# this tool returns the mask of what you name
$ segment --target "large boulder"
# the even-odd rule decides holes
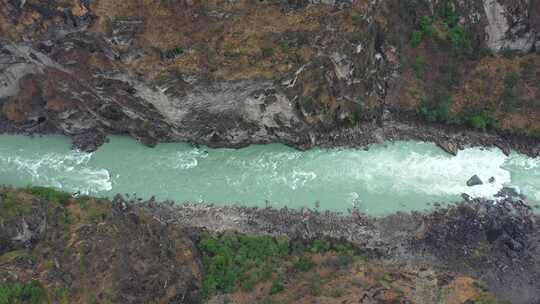
[[[471,187],[484,184],[483,183],[482,181],[477,175],[473,175],[467,182],[467,186]]]

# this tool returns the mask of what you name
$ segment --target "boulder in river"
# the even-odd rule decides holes
[[[455,143],[448,141],[441,141],[437,142],[437,145],[446,152],[454,156],[455,156],[458,154],[459,148]]]
[[[473,175],[467,182],[467,186],[471,187],[484,184],[483,183],[482,181],[477,175]]]
[[[495,177],[491,177],[489,180],[490,185],[491,184],[495,182],[496,181]]]

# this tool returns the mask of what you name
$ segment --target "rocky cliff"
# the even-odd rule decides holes
[[[203,204],[178,205],[118,197],[111,201],[88,197],[73,198],[68,194],[37,187],[19,190],[0,187],[0,303],[212,303],[216,304],[319,303],[439,303],[452,304],[538,303],[540,283],[540,232],[538,219],[527,205],[518,200],[506,199],[496,203],[479,199],[444,208],[436,208],[432,213],[398,214],[380,218],[371,218],[358,213],[340,214],[307,210],[263,209],[236,207],[214,207]]]
[[[60,133],[72,136],[76,147],[92,151],[105,141],[107,134],[129,134],[149,146],[164,141],[188,141],[215,146],[240,146],[252,143],[280,142],[303,148],[319,145],[361,144],[395,138],[424,138],[426,124],[436,128],[427,139],[445,143],[465,129],[494,134],[483,142],[466,137],[456,140],[468,144],[493,144],[518,148],[530,154],[538,154],[540,99],[540,0],[431,1],[363,0],[218,1],[166,0],[117,1],[107,0],[0,0],[0,132]]]

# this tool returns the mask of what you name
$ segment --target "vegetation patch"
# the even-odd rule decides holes
[[[490,127],[494,127],[494,128],[498,126],[497,119],[495,118],[493,114],[487,112],[483,112],[481,113],[473,116],[468,119],[469,124],[474,128],[480,130],[485,130]]]
[[[300,273],[310,271],[316,264],[309,255],[316,253],[335,251],[344,256],[349,254],[352,256],[354,249],[349,245],[343,245],[325,240],[316,240],[308,244],[298,241],[291,241],[286,237],[256,236],[248,236],[235,233],[226,233],[220,236],[214,236],[208,235],[202,238],[198,245],[203,257],[202,261],[206,271],[206,275],[203,285],[204,296],[209,297],[219,292],[226,293],[232,293],[238,290],[252,291],[259,282],[267,281],[271,282],[270,294],[280,293],[284,288],[284,276],[288,273]]]
[[[44,289],[38,281],[32,281],[28,283],[12,282],[14,283],[4,283],[0,284],[0,304],[37,304],[41,303],[46,293]]]
[[[428,122],[432,122],[449,123],[451,120],[449,109],[450,105],[450,101],[448,100],[436,103],[430,103],[425,100],[420,104],[419,112]]]
[[[12,192],[9,192],[4,195],[2,200],[2,204],[0,204],[0,220],[8,220],[17,217],[28,215],[32,213],[33,209],[33,205],[31,201],[18,198],[16,193]]]
[[[450,52],[454,57],[461,57],[465,55],[470,55],[473,53],[472,36],[468,30],[459,24],[459,16],[454,6],[450,3],[445,3],[439,8],[438,12],[432,16],[421,16],[417,23],[417,29],[412,33],[411,44],[413,48],[417,48],[424,41],[430,38],[434,38],[434,41],[443,49]]]
[[[39,187],[35,186],[33,187],[27,187],[25,191],[29,193],[45,200],[49,202],[54,202],[59,203],[63,205],[66,205],[71,197],[72,196],[68,193],[56,190],[52,188],[44,187]]]
[[[418,29],[413,32],[412,37],[411,43],[413,47],[417,47],[426,39],[432,37],[433,33],[433,21],[432,17],[428,16],[423,16],[419,18],[418,25],[417,24]]]

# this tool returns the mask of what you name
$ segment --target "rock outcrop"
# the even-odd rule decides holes
[[[534,1],[511,1],[483,0],[485,12],[488,22],[486,29],[488,47],[493,51],[497,52],[504,51],[515,51],[527,53],[533,50],[536,42],[540,33],[539,29],[531,24],[533,22],[532,18],[538,18],[538,12],[535,12],[530,9],[538,6]],[[521,12],[524,14],[511,14],[512,10],[514,12]]]
[[[535,136],[540,132],[538,97],[540,93],[540,58],[532,52],[537,41],[540,24],[538,0],[503,1],[489,0],[476,3],[408,1],[362,1],[262,2],[242,1],[231,4],[209,2],[171,1],[126,1],[121,4],[110,0],[88,1],[5,1],[0,8],[0,132],[60,133],[72,136],[76,148],[92,151],[105,141],[108,134],[127,134],[150,146],[167,141],[188,141],[215,146],[237,147],[253,143],[283,142],[303,149],[318,144],[317,139],[336,132],[354,133],[357,127],[368,131],[355,137],[387,139],[390,132],[399,133],[389,137],[408,137],[411,130],[385,130],[386,126],[400,122],[415,128],[418,121],[453,126],[462,124],[480,130],[498,130],[504,146],[520,147],[508,139],[518,135]],[[351,144],[350,140],[340,140],[335,145]],[[415,137],[421,137],[425,130],[418,130]],[[507,55],[508,51],[516,51],[517,55]]]

